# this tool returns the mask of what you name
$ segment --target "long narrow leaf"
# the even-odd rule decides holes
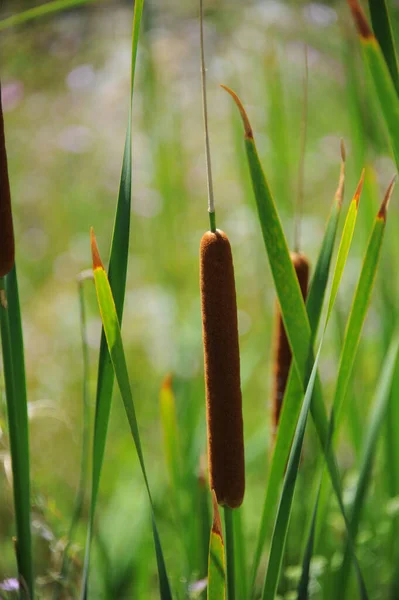
[[[389,186],[378,214],[370,237],[359,280],[355,293],[345,333],[344,344],[342,351],[333,404],[335,436],[339,427],[343,403],[353,366],[363,326],[375,281],[386,225],[386,210],[393,191],[396,176]]]
[[[51,14],[54,14],[63,10],[74,8],[86,4],[94,2],[96,0],[54,0],[54,1],[46,3],[40,6],[32,8],[12,16],[6,18],[0,21],[0,31],[26,23],[41,17],[47,16]]]
[[[362,511],[366,497],[368,485],[370,480],[373,461],[375,456],[376,448],[382,425],[387,411],[394,373],[398,366],[399,337],[395,336],[388,351],[376,389],[375,398],[366,433],[356,490],[351,512],[350,525],[353,540],[356,540]],[[343,562],[338,576],[337,599],[344,600],[350,572],[350,553],[346,546]]]
[[[298,399],[302,396],[302,387],[296,375],[295,368],[291,367],[282,406],[276,440],[270,465],[265,497],[252,572],[251,585],[253,589],[258,568],[275,506],[278,498],[279,484],[283,476],[300,410]],[[310,287],[306,305],[308,315],[312,331],[312,344],[315,338],[320,319],[326,289],[338,224],[341,212],[343,196],[345,164],[345,154],[342,147],[342,159],[339,183],[321,247],[314,274]]]
[[[250,123],[243,106],[236,94],[227,88],[224,88],[231,94],[239,109],[244,123],[246,149],[262,231],[287,334],[293,355],[294,364],[302,389],[306,389],[310,374],[309,363],[312,355],[310,326],[298,282],[293,267],[285,238],[272,196],[259,160]],[[323,451],[328,447],[328,422],[325,408],[321,395],[320,383],[316,377],[311,407],[312,415]],[[326,455],[326,459],[337,500],[346,525],[347,521],[342,498],[340,479],[335,458],[330,448]],[[358,572],[360,589],[365,588]]]
[[[367,248],[347,325],[343,349],[341,353],[340,365],[335,396],[331,415],[329,429],[328,446],[329,448],[337,432],[341,421],[342,408],[359,341],[362,328],[367,312],[378,266],[386,222],[386,211],[393,189],[395,178],[389,186],[379,211],[377,215]],[[303,581],[307,578],[306,571],[309,565],[307,558],[313,547],[313,540],[315,536],[316,516],[320,503],[320,512],[323,518],[326,513],[327,505],[329,498],[329,484],[325,471],[321,479],[307,544],[303,568]]]
[[[94,278],[98,302],[105,335],[113,369],[123,401],[132,436],[134,441],[152,512],[152,522],[160,585],[161,598],[167,600],[172,598],[167,577],[164,559],[154,515],[154,508],[147,475],[141,443],[136,415],[131,388],[118,318],[110,284],[100,257],[93,231],[91,231],[91,245],[92,249]]]
[[[137,50],[144,0],[135,0],[132,30],[131,68],[131,84],[128,119],[118,199],[110,255],[108,276],[114,299],[118,320],[122,322],[127,270],[130,229],[132,166],[132,106]],[[105,448],[111,404],[114,379],[114,375],[110,358],[108,352],[104,331],[102,331],[99,358],[93,448],[92,487],[82,586],[82,598],[87,599],[87,593],[90,561],[91,541],[93,532],[94,518]]]
[[[357,28],[360,38],[366,62],[370,71],[387,126],[396,163],[399,170],[399,131],[398,127],[399,119],[399,98],[382,51],[369,25],[358,0],[348,0]]]
[[[387,6],[386,0],[368,0],[373,29],[376,37],[380,45],[397,92],[399,93],[399,81],[398,64],[392,29]]]
[[[219,510],[215,494],[212,491],[213,507],[214,515],[212,528],[210,538],[208,566],[208,600],[226,600],[226,567],[224,545],[221,521]]]
[[[30,498],[30,479],[29,434],[26,384],[23,340],[16,265],[5,278],[5,289],[4,304],[0,301],[2,347],[4,368],[12,465],[14,500],[17,532],[16,551],[19,575],[23,582],[21,586],[23,597],[34,598],[34,583],[32,561],[31,519]]]
[[[363,182],[364,172],[362,176],[349,209],[340,242],[330,295],[327,314],[317,356],[312,371],[301,410],[293,442],[276,519],[272,538],[269,561],[263,591],[263,600],[275,598],[284,552],[297,476],[305,432],[306,424],[315,382],[318,364],[324,337],[336,298],[352,240],[358,211],[358,205]],[[360,586],[362,597],[366,597],[364,586],[360,578]],[[311,547],[309,546],[307,556],[310,564]],[[312,525],[316,521],[316,515],[314,515]],[[312,526],[313,535],[314,539],[314,530]]]

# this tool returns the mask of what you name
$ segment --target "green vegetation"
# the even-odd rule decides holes
[[[201,99],[198,9],[136,0],[134,5],[87,0],[58,0],[37,6],[4,7],[0,23],[3,63],[0,72],[15,235],[16,266],[0,280],[1,381],[0,431],[0,598],[165,599],[292,600],[397,599],[399,591],[399,353],[396,206],[393,175],[399,167],[399,82],[394,6],[369,0],[368,13],[356,0],[334,5],[274,2],[249,5],[215,3],[212,13],[204,2],[209,126],[214,178],[208,182],[211,229],[215,227],[214,195],[218,227],[228,234],[233,252],[238,312],[245,447],[245,499],[239,508],[220,507],[208,481],[204,381],[198,258],[199,241],[208,224]],[[276,298],[293,356],[276,436],[270,418],[275,302]],[[304,302],[289,251],[297,243],[312,265],[309,293]],[[307,104],[303,110],[303,46],[307,44]]]

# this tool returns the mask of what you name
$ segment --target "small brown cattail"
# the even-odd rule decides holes
[[[240,506],[243,500],[245,488],[245,476],[242,407],[242,400],[240,382],[240,365],[235,284],[233,263],[230,243],[225,233],[219,230],[214,233],[209,231],[203,235],[200,245],[200,279],[202,310],[205,374],[208,438],[208,453],[210,486],[215,492],[219,504],[224,504],[232,508]]]
[[[272,412],[273,426],[273,438],[276,434],[281,410],[290,368],[292,359],[292,354],[283,321],[279,305],[277,306],[275,339],[274,348],[274,382]],[[291,258],[300,286],[303,298],[306,299],[307,293],[309,274],[309,263],[307,258],[302,254],[295,252],[291,252]]]
[[[7,157],[6,153],[3,114],[1,98],[1,84],[0,86],[0,277],[4,277],[12,268],[14,264],[14,238],[12,217],[10,189],[8,173]]]

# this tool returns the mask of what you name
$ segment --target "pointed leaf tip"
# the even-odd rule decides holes
[[[383,219],[384,220],[386,219],[387,209],[394,189],[397,179],[397,174],[395,174],[392,179],[388,187],[383,200],[381,206],[379,210],[378,217]]]
[[[218,504],[216,494],[214,490],[212,490],[213,515],[213,520],[212,531],[218,535],[219,535],[221,539],[223,539],[222,530],[222,526],[221,521]]]
[[[166,375],[162,383],[162,389],[165,390],[171,390],[172,388],[172,373],[171,375],[170,373]]]
[[[96,239],[93,228],[91,228],[90,234],[91,244],[92,258],[93,266],[93,270],[100,268],[104,269],[104,267],[100,256],[98,247]]]
[[[355,23],[357,29],[360,36],[364,39],[370,39],[374,38],[374,36],[366,18],[362,8],[357,0],[348,0],[348,4],[351,10]]]
[[[364,167],[361,173],[360,179],[357,186],[353,199],[356,203],[357,208],[358,207],[364,183],[365,175],[365,169]]]
[[[222,88],[229,93],[235,102],[240,112],[243,121],[245,132],[245,137],[248,139],[253,139],[253,133],[251,125],[248,116],[240,99],[236,93],[231,89],[227,86],[221,83]]]

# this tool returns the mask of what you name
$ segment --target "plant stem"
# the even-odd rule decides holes
[[[211,212],[209,212],[210,229],[213,233],[216,232],[216,218],[215,211]]]
[[[225,530],[226,555],[227,571],[227,578],[228,600],[235,600],[235,562],[234,539],[234,529],[233,512],[231,508],[224,506]]]
[[[21,594],[21,598],[27,598],[33,600],[34,592],[32,560],[30,512],[29,444],[28,437],[28,422],[26,392],[23,398],[16,394],[16,387],[13,356],[16,356],[17,348],[13,349],[6,295],[4,278],[0,278],[0,326],[6,395],[9,431],[13,481],[13,487],[17,535],[16,544],[16,552]]]
[[[64,549],[60,574],[61,576],[61,586],[57,582],[53,596],[53,600],[58,600],[62,589],[62,585],[67,577],[70,563],[68,553],[75,529],[81,515],[85,495],[88,467],[88,461],[90,434],[89,426],[90,422],[89,383],[89,350],[87,341],[86,320],[86,313],[84,297],[84,281],[88,278],[92,279],[92,275],[88,277],[84,271],[78,278],[79,301],[80,309],[80,324],[82,347],[83,369],[83,384],[82,388],[83,410],[83,420],[82,445],[79,482],[74,504],[73,514],[68,533],[66,545]]]

